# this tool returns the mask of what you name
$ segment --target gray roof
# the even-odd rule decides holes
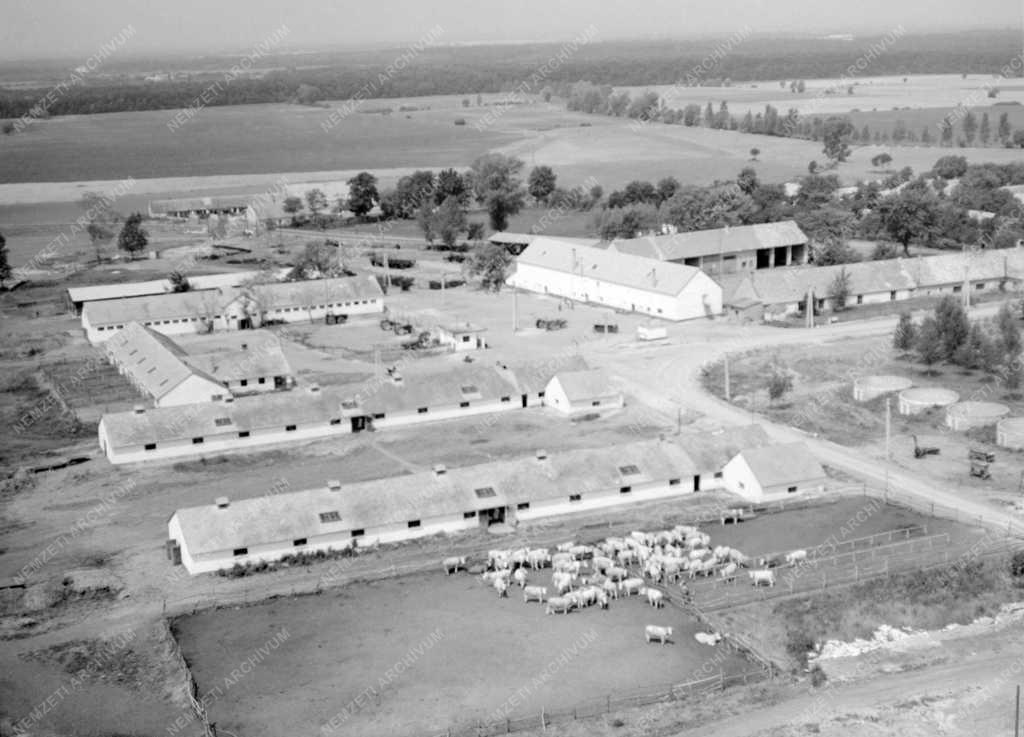
[[[663,295],[678,296],[700,271],[696,268],[613,251],[578,245],[557,238],[539,237],[517,258],[517,263],[530,265],[565,273],[573,274]]]
[[[202,368],[191,365],[186,361],[184,352],[166,337],[136,322],[132,322],[105,343],[104,348],[108,354],[141,389],[157,400],[165,396],[191,376],[197,376],[219,386],[220,381]]]
[[[169,293],[173,288],[169,279],[76,287],[67,288],[69,298],[76,303]],[[194,291],[236,286],[261,274],[257,271],[240,271],[205,275],[188,275],[188,280]],[[281,269],[274,272],[275,278],[283,278],[289,269]]]
[[[793,245],[800,245],[808,243],[808,238],[793,220],[781,222],[732,227],[629,239],[614,240],[609,248],[615,251],[662,260],[671,261],[710,255],[726,254]]]
[[[154,200],[149,203],[149,211],[154,214],[163,214],[175,212],[204,210],[213,211],[246,208],[257,195],[241,194],[243,195],[227,195],[203,197]]]
[[[770,445],[772,442],[768,435],[760,425],[725,428],[716,432],[702,432],[677,436],[677,442],[684,447],[697,464],[697,472],[703,474],[717,472],[743,449],[755,448]]]
[[[488,241],[492,243],[527,246],[542,236],[535,233],[524,233],[496,232],[489,237]],[[581,245],[593,247],[601,247],[602,241],[597,238],[557,236],[558,240],[576,245]]]
[[[440,477],[429,471],[346,485],[336,492],[324,487],[297,492],[232,501],[225,510],[213,504],[183,509],[175,513],[191,554],[203,554],[352,530],[369,528],[495,507],[562,497],[591,490],[606,490],[644,481],[658,481],[693,476],[694,464],[684,450],[674,443],[654,440],[623,444],[612,448],[590,448],[549,454],[544,461],[533,456],[450,469]],[[639,475],[623,477],[619,468],[633,464],[640,471]],[[320,522],[320,513],[339,512],[339,522]],[[494,496],[478,497],[476,489],[492,488]]]
[[[250,290],[264,309],[279,309],[291,307],[307,307],[320,304],[359,300],[380,299],[384,294],[375,276],[370,275],[355,276],[257,285]]]
[[[597,397],[606,397],[622,393],[613,386],[609,374],[601,368],[575,371],[563,371],[556,374],[554,379],[558,381],[570,402],[585,401]]]
[[[344,393],[345,400],[356,403],[363,411],[370,414],[414,411],[422,407],[458,406],[463,401],[475,402],[499,400],[503,397],[513,397],[519,392],[515,379],[492,367],[482,367],[460,364],[441,371],[426,374],[404,373],[399,384],[386,378],[374,379]]]
[[[739,453],[750,468],[760,484],[764,487],[771,487],[802,482],[824,480],[827,474],[805,443],[797,442],[786,444],[774,445],[745,449]]]
[[[502,373],[515,382],[520,393],[535,394],[544,390],[552,378],[559,372],[569,372],[586,370],[590,368],[585,359],[577,353],[561,352],[547,359],[530,361],[511,362],[500,364],[502,368]]]

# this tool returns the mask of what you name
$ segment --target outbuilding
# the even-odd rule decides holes
[[[742,450],[726,464],[722,470],[724,488],[752,502],[770,501],[805,492],[819,492],[823,490],[827,480],[826,473],[805,443],[798,442],[789,444],[764,446]]]
[[[614,386],[608,373],[600,369],[558,372],[545,387],[544,403],[564,414],[606,410],[612,408],[621,408],[624,404],[623,393]]]
[[[450,348],[455,352],[463,352],[476,350],[488,347],[483,335],[487,328],[466,322],[437,325],[436,331],[439,343]]]

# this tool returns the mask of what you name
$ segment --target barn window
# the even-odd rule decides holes
[[[193,438],[192,439],[192,444],[201,444],[205,441],[203,437],[195,437]]]
[[[385,417],[385,413],[374,413],[373,415],[373,419],[378,419],[378,420],[386,418]]]
[[[333,426],[342,424],[340,418],[333,418],[329,420],[329,424]]]
[[[470,511],[468,512],[464,512],[463,517],[465,519],[471,519],[476,517],[476,511]]]
[[[543,399],[545,396],[545,392],[543,391],[539,391],[538,394],[538,398],[539,398]]]
[[[426,414],[428,411],[428,407],[421,407],[416,410],[420,414]]]
[[[530,502],[522,502],[517,504],[517,510],[520,511],[528,510],[530,507]]]
[[[216,401],[220,401],[224,398],[222,394],[214,394],[216,395],[211,395],[211,401],[216,402]]]
[[[601,402],[599,400],[595,400],[591,402],[592,406],[600,406]]]
[[[789,486],[787,490],[788,493],[793,493],[797,492],[797,486]]]
[[[149,451],[157,450],[156,449],[157,445],[155,443],[144,444],[144,450]]]
[[[620,475],[624,476],[635,475],[639,475],[640,471],[638,467],[634,464],[630,464],[622,466],[618,468]]]
[[[857,298],[857,303],[858,305],[862,305],[863,303],[863,295],[858,295]]]
[[[410,529],[417,528],[421,526],[421,520],[409,520],[406,526]]]
[[[475,493],[477,497],[481,499],[495,497],[496,493],[493,487],[484,487],[475,489]]]
[[[952,288],[953,293],[959,293],[963,290],[961,285],[957,285]]]
[[[670,479],[669,480],[669,486],[675,486],[680,484],[680,479],[678,478],[672,478]]]
[[[240,385],[244,387],[248,385],[248,380],[246,379],[241,379],[240,381]]]
[[[214,422],[216,426],[222,426],[220,427],[226,426],[232,424],[232,419],[225,417],[215,418]]]
[[[266,381],[265,377],[259,377],[258,380],[258,384],[262,384],[261,385],[266,383]]]
[[[510,402],[510,397],[509,396],[505,396],[501,397],[501,403],[506,403]]]
[[[322,523],[337,522],[341,519],[339,511],[329,511],[325,512],[319,513],[319,518]]]
[[[580,502],[581,500],[581,494],[574,494],[569,496],[569,501],[572,502]]]
[[[622,486],[624,487],[620,487],[620,494],[626,494],[631,493],[631,486]]]
[[[723,472],[721,471],[714,473],[714,478],[719,479],[721,479],[723,476]]]
[[[462,401],[461,403],[460,401],[460,408],[465,408],[470,406],[470,402],[466,401]]]
[[[294,431],[297,429],[297,425],[288,425],[285,427],[285,431],[289,432]]]
[[[233,550],[233,555],[237,557],[247,555],[248,551],[247,547],[238,548]]]
[[[359,406],[354,400],[342,400],[342,408],[350,410],[355,409]]]
[[[239,438],[248,438],[250,435],[250,431],[241,431],[237,434]]]
[[[985,288],[985,284],[983,283],[978,283],[974,286],[976,290],[981,290]]]
[[[744,482],[740,481],[739,480],[738,484],[741,489],[745,489],[746,488]]]
[[[351,537],[354,538],[360,537],[364,535],[365,531],[362,529],[353,529],[351,532]]]
[[[300,538],[293,541],[293,546],[298,547],[305,546],[307,543],[307,538]]]

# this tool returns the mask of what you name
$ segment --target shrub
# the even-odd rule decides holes
[[[445,256],[444,260],[448,262],[458,263],[462,263],[466,261],[468,255],[457,253],[450,253]]]
[[[1020,577],[1024,576],[1024,551],[1016,551],[1011,558],[1011,574],[1015,577]]]
[[[445,289],[461,286],[465,284],[465,280],[459,279],[449,279],[444,281],[444,287]],[[442,282],[439,280],[432,280],[429,281],[429,288],[432,290],[440,290],[442,287]]]
[[[811,683],[813,687],[818,688],[824,685],[828,680],[827,676],[823,670],[819,665],[815,665],[810,672]]]
[[[786,644],[786,652],[803,667],[806,667],[808,654],[816,648],[816,642],[813,636],[804,630],[800,629],[796,630],[791,630],[788,634]]]
[[[466,119],[464,118],[456,118],[454,121],[454,125],[459,126],[465,126],[466,124]]]
[[[397,258],[389,256],[387,260],[387,266],[392,269],[409,269],[414,267],[416,262],[415,259],[409,259]],[[385,258],[376,252],[373,252],[370,257],[370,261],[373,266],[381,267],[385,267]]]

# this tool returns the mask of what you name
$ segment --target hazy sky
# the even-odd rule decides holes
[[[593,22],[601,40],[648,36],[682,36],[735,31],[747,23],[758,31],[885,31],[902,23],[909,32],[962,27],[1021,27],[1024,0],[980,0],[966,4],[961,0],[661,0],[320,0],[316,2],[290,2],[286,0],[5,0],[0,29],[0,58],[89,55],[130,23],[136,32],[129,43],[133,54],[183,50],[231,51],[248,49],[284,23],[290,31],[283,47],[297,48],[358,46],[413,42],[438,23],[444,29],[440,42],[512,40],[558,40],[571,38]]]

